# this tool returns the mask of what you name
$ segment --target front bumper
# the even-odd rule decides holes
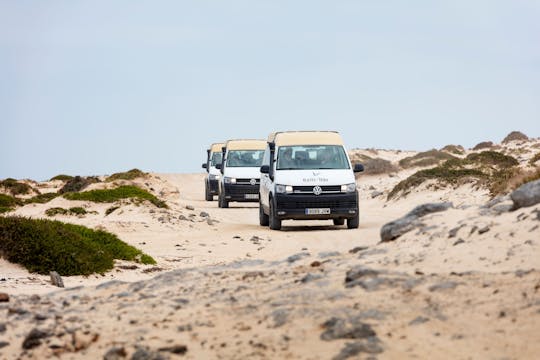
[[[224,184],[224,193],[225,199],[229,201],[244,202],[259,202],[259,184],[254,185],[248,184]]]
[[[358,194],[356,190],[354,193],[332,194],[323,194],[319,195],[309,194],[276,194],[274,199],[275,203],[276,214],[279,219],[311,219],[315,220],[336,219],[346,219],[353,218],[358,215]],[[308,209],[329,209],[329,213],[319,214],[308,214]]]

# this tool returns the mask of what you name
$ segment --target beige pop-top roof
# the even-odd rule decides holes
[[[212,152],[220,152],[222,151],[222,147],[226,144],[222,143],[215,143],[211,145],[210,150]]]
[[[267,142],[274,142],[278,146],[303,145],[343,145],[343,141],[339,133],[332,131],[292,131],[290,132],[279,132],[270,134]]]
[[[227,150],[263,150],[266,148],[267,142],[264,140],[243,139],[241,140],[229,140],[226,144]]]

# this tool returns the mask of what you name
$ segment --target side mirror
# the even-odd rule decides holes
[[[202,168],[207,169],[208,168],[207,163],[203,163],[202,166]]]
[[[359,163],[355,164],[354,165],[353,172],[357,173],[358,172],[363,172],[364,170],[364,166],[361,164],[357,164]]]
[[[215,167],[217,169],[222,169],[222,164],[216,164]]]
[[[270,169],[269,166],[270,165],[264,165],[260,167],[260,172],[264,174],[268,174]]]

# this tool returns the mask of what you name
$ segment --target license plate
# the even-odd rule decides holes
[[[245,199],[258,199],[259,197],[259,195],[257,194],[245,194]]]
[[[330,208],[307,208],[309,209],[305,209],[305,214],[308,215],[317,215],[330,214]]]

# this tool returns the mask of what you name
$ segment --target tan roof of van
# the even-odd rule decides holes
[[[210,151],[213,152],[222,152],[222,147],[226,144],[224,143],[215,143],[210,146]]]
[[[265,150],[267,143],[265,140],[245,139],[239,139],[237,140],[231,140],[227,141],[226,146],[228,150]]]
[[[330,131],[292,131],[288,132],[278,132],[270,134],[268,138],[268,142],[274,142],[277,146],[298,145],[343,145],[343,140],[338,132]]]

